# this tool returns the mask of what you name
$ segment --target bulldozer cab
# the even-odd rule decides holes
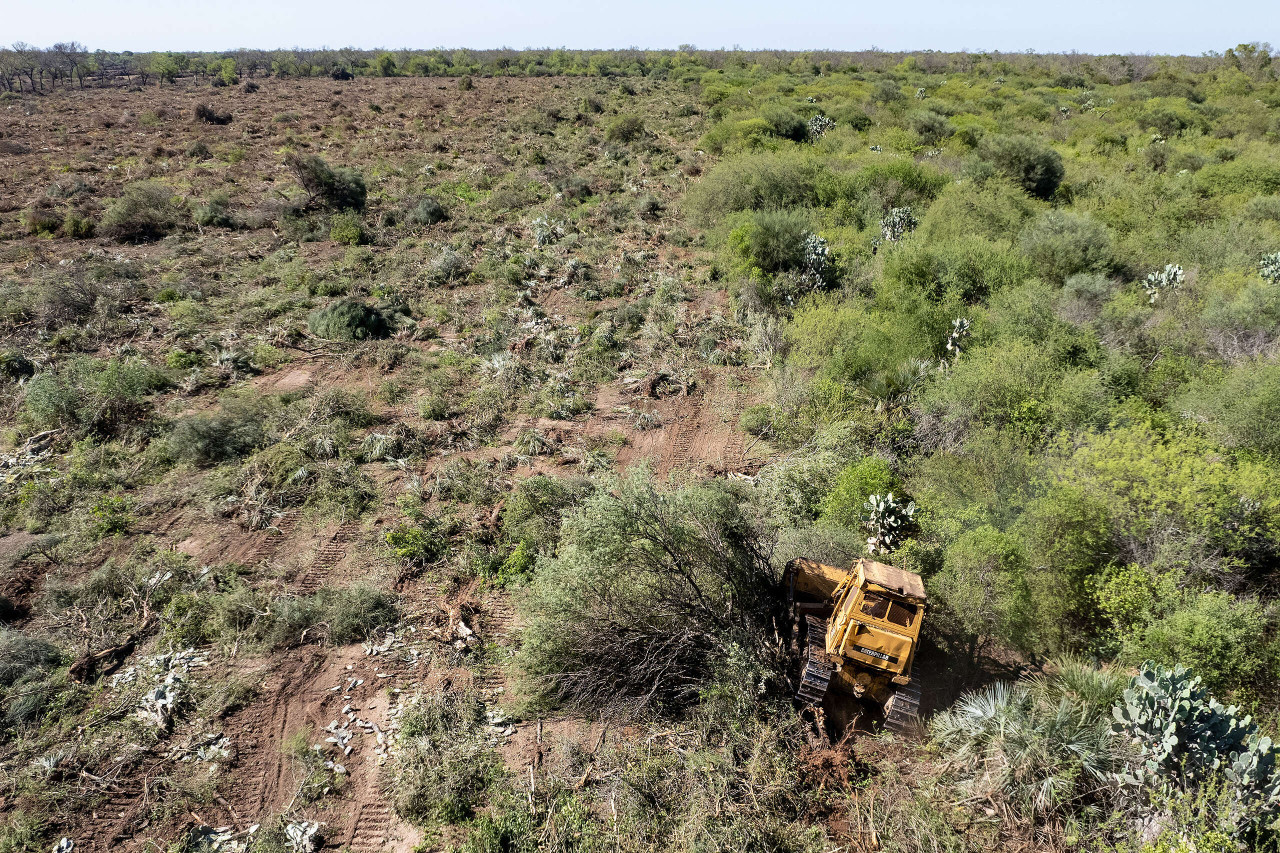
[[[918,640],[926,599],[923,583],[918,575],[867,559],[860,559],[833,592],[834,607],[828,626],[825,646],[829,654],[855,661],[864,667],[882,670],[899,677],[909,677]]]

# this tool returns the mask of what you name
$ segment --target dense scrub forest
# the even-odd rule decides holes
[[[1280,603],[1280,83],[1265,45],[1192,58],[961,54],[489,51],[102,54],[74,45],[0,50],[0,851],[700,851],[1273,850],[1280,840]],[[901,737],[866,722],[828,740],[797,713],[780,572],[795,556],[846,566],[863,555],[921,574],[930,596],[920,661],[926,712],[920,731]]]

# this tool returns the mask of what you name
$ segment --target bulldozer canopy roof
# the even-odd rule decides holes
[[[886,589],[896,591],[905,596],[923,601],[927,599],[923,582],[920,576],[912,572],[863,558],[858,560],[867,581]]]

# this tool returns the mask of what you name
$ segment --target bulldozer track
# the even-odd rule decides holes
[[[134,777],[121,781],[102,804],[93,810],[94,819],[82,842],[85,851],[108,851],[116,849],[117,840],[131,838],[137,823],[132,814],[145,799],[146,787],[141,779]]]
[[[509,603],[497,601],[490,604],[485,615],[485,623],[489,634],[493,639],[502,640],[509,638],[516,627],[516,615]]]
[[[345,846],[355,853],[372,853],[386,849],[393,825],[393,816],[389,807],[383,802],[375,801],[361,804],[357,817],[347,838]]]
[[[311,565],[296,584],[297,591],[306,594],[314,593],[323,583],[325,573],[345,557],[350,543],[357,537],[360,531],[359,525],[354,523],[345,523],[338,528],[329,540],[322,545]]]
[[[915,678],[906,685],[898,688],[884,704],[885,726],[896,733],[902,735],[910,734],[919,723],[919,712],[922,696],[922,687],[919,679]]]
[[[728,410],[725,413],[729,434],[723,453],[722,465],[727,470],[741,468],[745,461],[745,447],[743,434],[738,424],[737,418],[744,409],[747,395],[743,387],[739,386],[733,389]]]
[[[250,554],[248,562],[252,565],[268,561],[274,556],[283,540],[289,536],[297,522],[299,513],[295,510],[284,513],[280,516],[275,527],[275,532],[269,529],[263,532],[262,537]]]
[[[824,643],[826,628],[825,621],[809,615],[805,620],[805,655],[800,687],[797,692],[797,698],[806,705],[821,706],[824,699],[835,669],[826,658]]]
[[[693,446],[697,431],[693,424],[684,422],[677,422],[674,428],[676,432],[672,448],[672,467],[685,467],[690,463],[693,457]]]

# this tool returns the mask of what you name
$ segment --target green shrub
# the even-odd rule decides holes
[[[1030,194],[1046,200],[1053,196],[1064,176],[1064,169],[1061,157],[1056,151],[1032,137],[1020,136],[988,135],[983,138],[977,147],[976,154],[979,159],[1019,185]]]
[[[97,539],[118,535],[127,532],[133,521],[131,500],[125,497],[104,495],[96,499],[89,507],[90,514],[94,521],[91,533]]]
[[[1189,666],[1202,676],[1208,688],[1222,694],[1237,692],[1247,695],[1259,690],[1263,677],[1275,666],[1274,651],[1261,639],[1269,634],[1270,624],[1266,607],[1256,600],[1236,598],[1223,590],[1191,593],[1170,612],[1156,618],[1124,639],[1122,658],[1133,665],[1148,659],[1167,665],[1183,664]]]
[[[1248,159],[1238,159],[1227,162],[1208,165],[1195,174],[1194,186],[1200,193],[1210,196],[1245,194],[1256,196],[1280,194],[1280,165]]]
[[[925,443],[941,442],[943,447],[981,426],[1009,429],[1033,441],[1043,440],[1058,431],[1106,422],[1111,400],[1096,370],[1064,370],[1041,344],[1019,339],[966,352],[941,380],[929,386],[920,396],[918,407],[921,419],[918,434]]]
[[[332,215],[329,222],[329,239],[338,243],[351,246],[359,245],[366,239],[361,218],[353,212],[345,212]]]
[[[887,289],[926,294],[933,300],[942,300],[945,296],[965,302],[979,302],[998,290],[1020,283],[1030,272],[1029,266],[1022,255],[1011,249],[978,237],[968,237],[942,242],[913,241],[886,253],[884,272]]]
[[[955,132],[955,128],[947,118],[931,110],[925,110],[913,114],[910,118],[910,125],[913,131],[919,135],[923,144],[928,145],[937,145]]]
[[[99,229],[102,234],[122,242],[138,242],[158,239],[167,235],[179,226],[181,207],[168,187],[157,181],[140,181],[125,185],[121,196],[108,207],[99,224]]]
[[[406,219],[411,225],[428,226],[436,224],[449,218],[448,212],[434,197],[425,196],[408,212]]]
[[[688,204],[702,223],[712,223],[731,213],[746,210],[777,209],[813,204],[817,201],[819,183],[827,180],[828,171],[817,158],[792,152],[779,152],[725,158],[688,192]]]
[[[199,226],[234,227],[235,220],[231,212],[231,198],[226,192],[220,191],[211,195],[209,199],[196,207],[193,211],[193,221]]]
[[[1031,640],[1033,607],[1026,581],[1028,564],[1023,547],[1016,538],[985,525],[964,532],[947,548],[942,571],[929,580],[931,595],[945,610],[938,621],[954,620],[954,628],[968,638],[971,656],[991,641],[1025,649]]]
[[[436,562],[448,553],[449,544],[440,527],[432,518],[413,524],[401,524],[385,532],[385,541],[397,559],[410,566],[417,567],[426,566]]]
[[[307,319],[308,327],[312,334],[325,339],[339,341],[354,341],[388,337],[391,332],[391,325],[386,314],[379,310],[356,300],[345,299],[311,311]]]
[[[1040,205],[1011,183],[1000,180],[990,180],[980,183],[969,181],[951,183],[940,193],[923,218],[917,234],[929,242],[980,236],[992,241],[1011,241],[1036,214]]]
[[[1059,283],[1078,273],[1107,271],[1112,261],[1112,242],[1108,228],[1087,215],[1049,210],[1023,231],[1018,243],[1037,271],[1047,279]]]
[[[793,111],[779,104],[772,104],[764,108],[761,112],[761,116],[771,129],[774,136],[799,142],[804,141],[808,135],[808,127],[805,119]]]
[[[848,125],[857,131],[865,131],[873,124],[869,115],[860,106],[850,103],[828,109],[827,115],[838,123]]]
[[[629,115],[619,117],[610,124],[606,132],[606,139],[611,142],[626,143],[632,142],[643,137],[645,133],[645,126],[644,121],[640,116]]]
[[[49,207],[37,205],[26,208],[22,213],[20,219],[23,227],[27,233],[36,236],[53,236],[62,228],[63,222],[62,216],[55,210]]]
[[[805,240],[811,232],[806,217],[795,211],[756,211],[744,217],[742,223],[733,229],[728,238],[728,246],[742,272],[749,275],[755,272],[771,275],[785,271],[803,269],[805,262]]]
[[[308,203],[340,211],[345,210],[362,211],[365,207],[367,192],[363,177],[359,172],[348,168],[333,168],[319,156],[291,153],[286,156],[285,163],[308,196]]]
[[[553,554],[559,542],[561,514],[569,509],[583,497],[586,487],[582,482],[564,480],[544,475],[535,475],[519,482],[504,503],[502,514],[502,535],[505,542],[511,545],[528,543],[536,553]]]
[[[0,375],[12,382],[24,381],[32,377],[35,373],[35,364],[20,351],[11,349],[0,352]]]
[[[78,356],[55,370],[40,373],[25,386],[22,415],[37,430],[64,427],[78,434],[113,435],[127,428],[143,426],[152,410],[145,397],[169,384],[161,372],[142,362],[130,360],[105,360]]]
[[[1275,427],[1280,421],[1280,365],[1267,362],[1246,362],[1234,366],[1223,375],[1213,373],[1196,382],[1183,398],[1182,405],[1206,425],[1209,431],[1229,446],[1253,449],[1280,458],[1280,431]]]
[[[96,232],[96,223],[87,216],[75,211],[69,211],[66,215],[63,222],[63,233],[68,237],[75,239],[86,239],[92,237]]]
[[[1254,221],[1264,222],[1268,221],[1280,223],[1280,195],[1261,195],[1253,198],[1244,206],[1242,213],[1245,217]]]
[[[221,411],[213,414],[194,414],[183,417],[176,422],[168,440],[169,450],[175,459],[200,466],[207,466],[243,457],[262,446],[266,440],[265,420],[271,408],[263,400],[231,398],[223,402]]]
[[[871,100],[876,103],[887,105],[905,101],[906,97],[903,93],[898,83],[888,78],[881,78],[876,84],[871,95]]]
[[[841,471],[831,489],[822,500],[820,521],[825,524],[837,525],[850,528],[862,528],[868,498],[872,495],[884,495],[891,492],[899,492],[897,481],[891,470],[887,461],[880,457],[871,456],[851,464]]]
[[[378,630],[393,626],[399,618],[395,595],[364,585],[357,585],[337,590],[323,590],[318,595],[323,611],[323,621],[327,623],[327,635],[330,642],[337,644],[347,644],[367,640]]]
[[[526,626],[518,660],[542,698],[596,711],[613,705],[673,710],[694,700],[730,653],[755,657],[770,641],[776,579],[735,499],[717,484],[696,485],[671,493],[659,492],[641,471],[598,490],[566,516],[556,557],[540,562],[528,596],[520,605]]]

